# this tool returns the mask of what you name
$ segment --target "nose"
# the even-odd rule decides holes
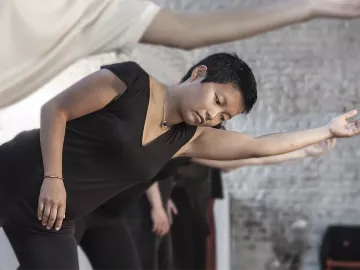
[[[217,119],[217,116],[221,114],[222,113],[221,110],[215,110],[211,112],[207,111],[206,114],[206,121],[210,121],[214,119]]]
[[[211,121],[213,118],[208,111],[207,113],[206,111],[206,118],[205,116],[206,120],[207,121]]]

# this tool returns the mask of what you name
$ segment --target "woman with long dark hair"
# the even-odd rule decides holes
[[[99,210],[109,215],[115,215],[125,198],[131,199],[143,193],[151,184],[158,171],[172,158],[183,156],[213,160],[231,160],[270,156],[291,152],[323,140],[338,137],[350,137],[360,133],[360,121],[347,121],[358,112],[352,111],[337,117],[322,127],[301,131],[253,137],[241,133],[208,128],[241,113],[249,113],[257,99],[256,83],[251,69],[235,55],[220,53],[205,58],[191,69],[189,79],[183,83],[165,87],[133,61],[106,66],[76,83],[44,105],[42,109],[40,129],[23,132],[0,147],[1,213],[5,218],[4,230],[22,267],[26,268],[49,269],[54,268],[69,269],[78,268],[76,242],[73,233],[73,220]]]

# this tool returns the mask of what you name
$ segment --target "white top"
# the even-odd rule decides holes
[[[54,1],[46,0],[0,0],[0,108],[10,105],[34,92],[67,67],[78,60],[87,56],[130,47],[138,42],[149,25],[160,9],[157,5],[149,1],[133,0],[58,0]]]

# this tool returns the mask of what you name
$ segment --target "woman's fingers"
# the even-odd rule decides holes
[[[56,221],[55,226],[55,230],[57,230],[57,231],[61,228],[63,220],[64,220],[65,216],[66,209],[65,205],[60,205],[60,207],[58,209]]]
[[[47,225],[50,215],[51,209],[51,204],[48,200],[47,202],[46,200],[45,205],[42,217],[42,225],[45,226]]]
[[[51,211],[50,214],[47,225],[46,226],[46,227],[48,230],[52,228],[54,224],[57,217],[58,209],[58,205],[52,205]]]
[[[37,215],[39,220],[42,220],[44,208],[44,204],[45,206],[43,199],[41,198],[39,198],[38,207]]]

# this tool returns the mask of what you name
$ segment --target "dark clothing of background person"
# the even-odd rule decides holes
[[[80,246],[87,256],[91,264],[94,269],[173,269],[172,261],[171,238],[166,236],[161,238],[157,237],[152,231],[151,207],[146,195],[138,194],[135,202],[123,194],[116,210],[117,217],[110,216],[104,211],[97,210],[86,218],[77,221],[75,235]],[[177,158],[170,161],[157,175],[154,179],[159,180],[159,187],[164,207],[165,207],[171,193],[174,184],[173,175],[178,168],[188,163],[188,158]]]
[[[207,238],[209,235],[208,205],[209,201],[212,197],[222,198],[222,187],[220,171],[216,169],[212,169],[195,163],[189,163],[188,166],[184,166],[179,169],[175,176],[176,185],[173,190],[171,197],[178,210],[178,214],[174,218],[174,222],[171,228],[171,232],[173,251],[174,265],[175,269],[206,269],[206,262]]]

